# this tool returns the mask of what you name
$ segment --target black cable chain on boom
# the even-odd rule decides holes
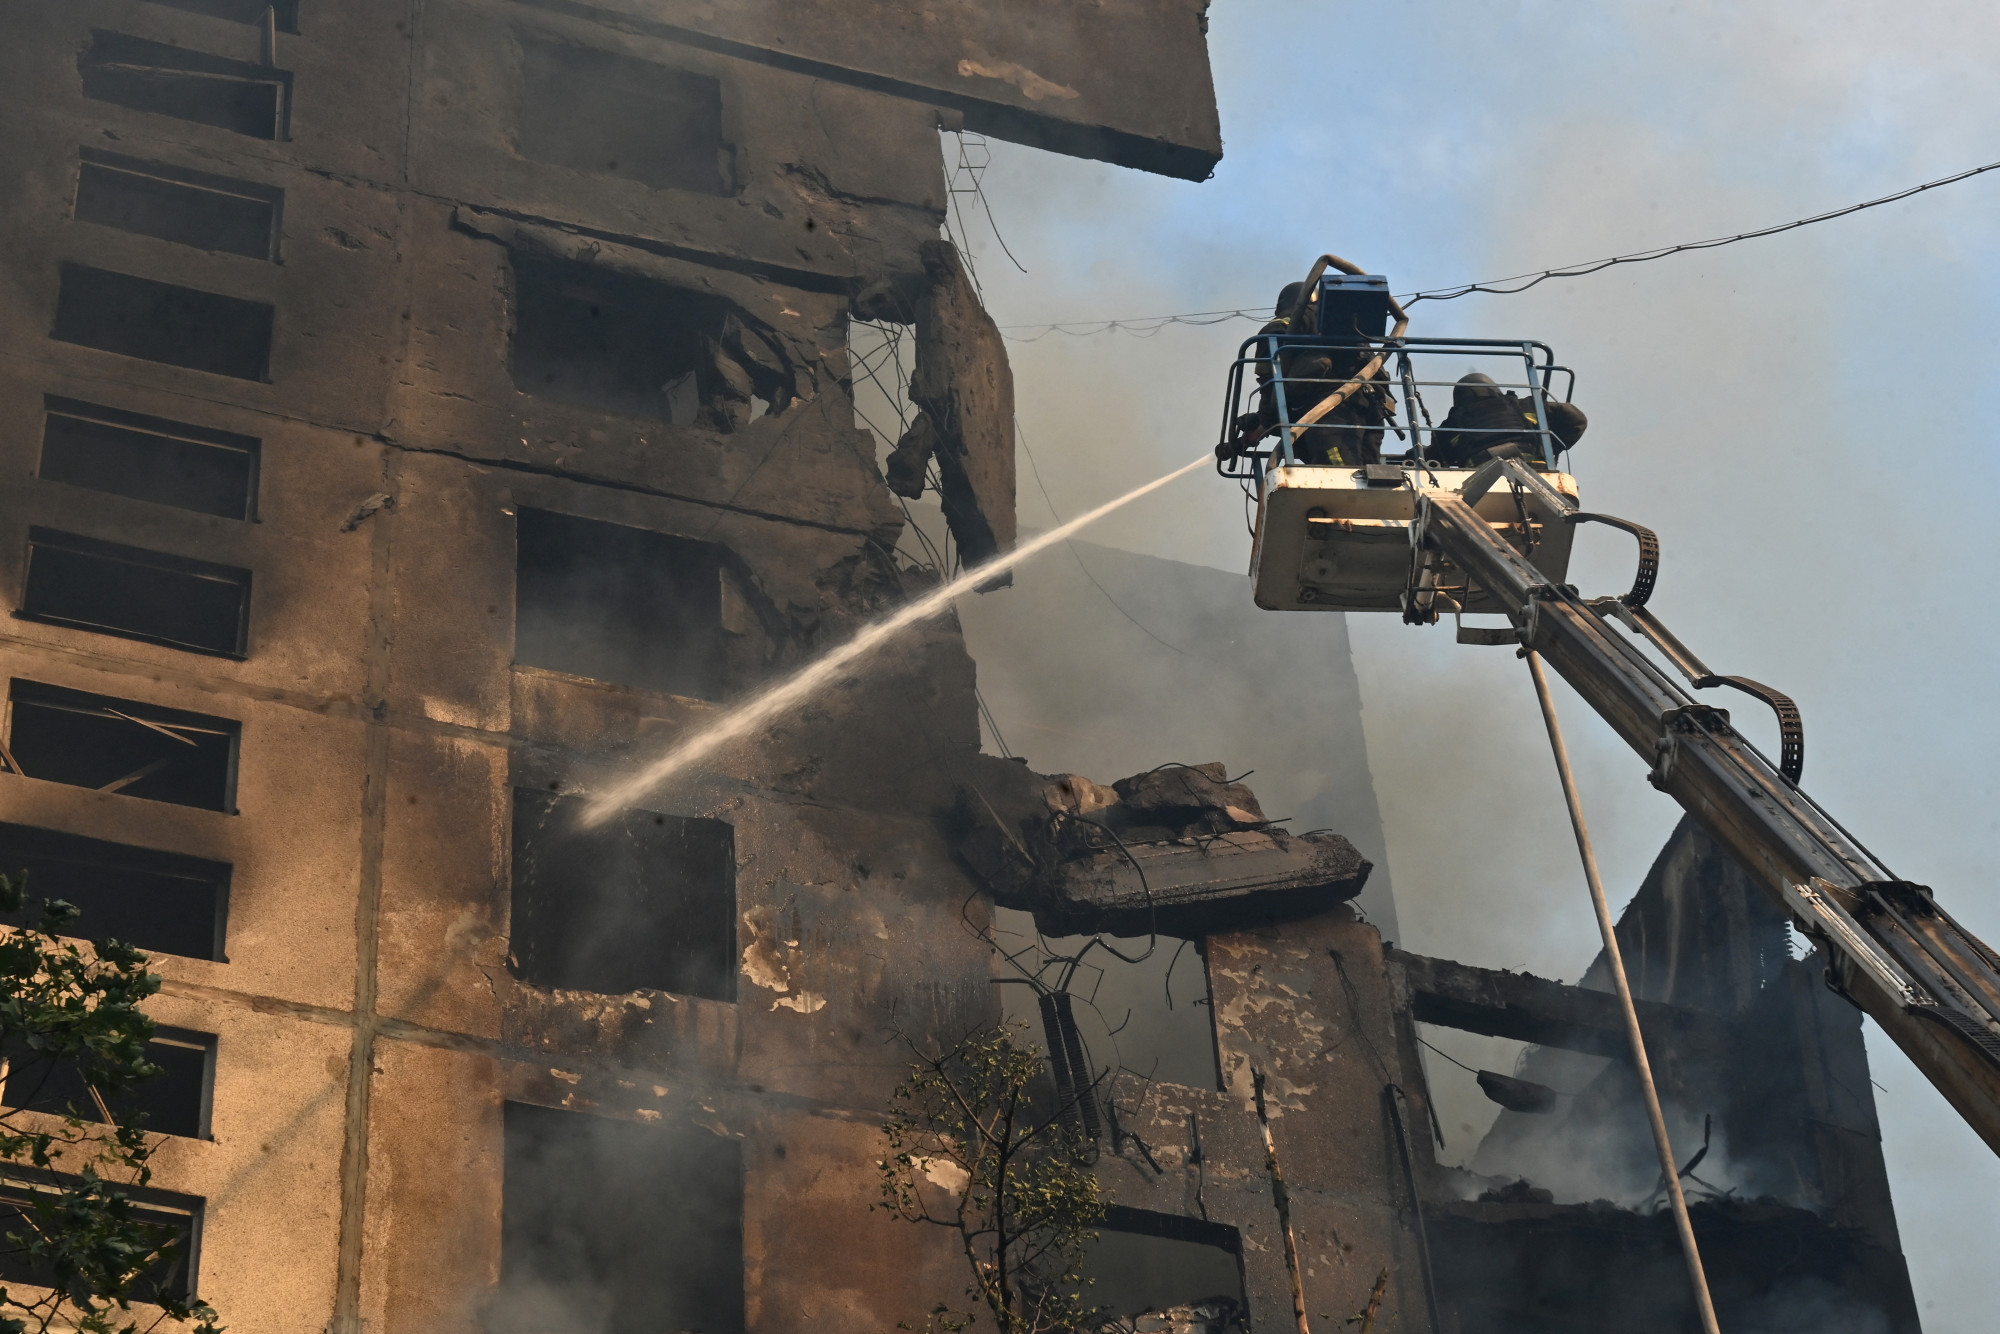
[[[1691,682],[1698,689],[1726,685],[1757,698],[1771,708],[1780,726],[1780,775],[1795,785],[1803,775],[1803,719],[1794,701],[1788,696],[1751,678],[1704,673],[1690,676]],[[1649,528],[1614,516],[1578,511],[1565,515],[1569,523],[1596,522],[1617,528],[1634,535],[1639,547],[1637,572],[1631,589],[1617,600],[1634,613],[1643,608],[1655,590],[1660,562],[1660,545],[1656,534]]]
[[[1727,685],[1757,698],[1769,706],[1777,717],[1781,733],[1779,770],[1782,777],[1795,785],[1801,778],[1803,762],[1803,728],[1801,714],[1793,700],[1785,694],[1746,677],[1709,675],[1694,680],[1697,688]]]
[[[1619,599],[1627,608],[1636,609],[1643,607],[1655,589],[1660,560],[1660,545],[1656,534],[1650,528],[1612,516],[1588,512],[1574,511],[1564,516],[1569,523],[1596,522],[1617,528],[1634,535],[1639,547],[1638,569],[1631,589]]]

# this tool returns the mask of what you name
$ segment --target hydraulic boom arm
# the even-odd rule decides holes
[[[1487,464],[1457,492],[1419,486],[1405,618],[1431,622],[1453,571],[1490,595],[1512,622],[1523,647],[1540,654],[1651,767],[1650,781],[1694,815],[1789,912],[1827,958],[1829,983],[1859,1004],[1918,1066],[1996,1153],[2000,1153],[2000,958],[1934,902],[1929,888],[1902,882],[1796,785],[1802,746],[1790,700],[1751,681],[1714,676],[1644,608],[1658,554],[1649,531],[1611,519],[1641,539],[1641,577],[1624,597],[1585,600],[1570,586],[1551,583],[1534,565],[1534,536],[1543,526],[1606,519],[1582,513],[1519,459]],[[1702,703],[1633,642],[1642,635],[1692,687],[1732,684],[1777,708],[1786,743],[1776,766],[1733,729],[1725,711]],[[1497,483],[1513,488],[1523,521],[1518,527],[1528,555],[1473,507]]]

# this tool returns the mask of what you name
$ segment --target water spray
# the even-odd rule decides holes
[[[735,740],[755,732],[829,687],[850,665],[913,624],[942,613],[959,596],[978,587],[1101,518],[1213,461],[1207,453],[1190,463],[1060,525],[994,559],[981,564],[862,629],[856,636],[780,681],[755,694],[670,747],[664,754],[588,802],[580,817],[585,827],[599,826],[652,791]]]

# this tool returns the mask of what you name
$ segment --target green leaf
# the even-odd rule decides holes
[[[178,1326],[195,1321],[194,1334],[217,1334],[216,1314],[207,1306],[155,1293],[147,1273],[176,1254],[176,1230],[136,1212],[129,1191],[148,1182],[154,1141],[138,1124],[106,1125],[95,1120],[95,1103],[61,1119],[61,1131],[16,1124],[18,1109],[0,1112],[0,1172],[12,1165],[13,1190],[21,1193],[18,1228],[5,1234],[17,1261],[52,1277],[57,1297],[26,1300],[0,1287],[0,1334],[26,1334],[63,1326],[94,1334],[137,1334],[136,1321],[114,1322],[113,1313],[128,1311],[134,1301],[156,1302]],[[0,1044],[10,1055],[9,1083],[30,1087],[57,1065],[73,1066],[107,1100],[121,1097],[162,1072],[145,1055],[155,1027],[140,1006],[161,988],[143,952],[110,940],[86,950],[63,938],[80,915],[69,903],[34,900],[25,893],[25,877],[0,877],[0,907],[36,924],[0,934]],[[61,1176],[53,1170],[59,1158],[71,1171]]]
[[[909,1221],[948,1225],[958,1231],[971,1274],[966,1294],[992,1317],[1002,1334],[1096,1334],[1105,1313],[1088,1302],[1078,1272],[1104,1211],[1084,1143],[1036,1112],[1035,1084],[1042,1074],[1042,1058],[1002,1027],[971,1033],[948,1049],[928,1052],[911,1044],[909,1074],[895,1089],[883,1132],[891,1152],[880,1161],[884,1206]],[[974,1317],[939,1303],[926,1323],[929,1334],[953,1334],[970,1326]]]

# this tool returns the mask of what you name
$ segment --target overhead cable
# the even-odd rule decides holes
[[[1993,162],[1921,184],[1891,194],[1781,224],[1725,236],[1631,252],[1602,259],[1502,278],[1402,294],[1397,298],[1404,303],[1450,300],[1476,293],[1503,295],[1524,291],[1551,279],[1587,276],[1618,265],[1646,262],[1677,254],[1710,249],[1793,230],[1895,202],[2000,169],[2000,162]],[[1082,337],[1114,331],[1149,337],[1169,325],[1207,326],[1235,319],[1265,319],[1266,306],[1120,319],[1000,326],[1003,335],[1016,342],[1034,342],[1053,333]],[[1015,331],[1035,330],[1031,335]]]
[[[1718,248],[1741,241],[1765,237],[1853,214],[2000,169],[1998,161],[1905,189],[1892,194],[1782,224],[1701,241],[1676,244],[1508,278],[1413,293],[1403,298],[1406,303],[1424,300],[1449,300],[1474,293],[1509,294],[1524,291],[1550,279],[1586,276],[1616,265],[1651,261],[1680,253]]]
[[[1261,307],[1096,321],[999,326],[1004,337],[1014,342],[1035,342],[1054,332],[1077,337],[1111,332],[1120,332],[1147,338],[1168,325],[1206,326],[1238,318],[1253,319],[1269,319],[1268,307]],[[1034,334],[1023,335],[1009,330],[1038,330]]]

